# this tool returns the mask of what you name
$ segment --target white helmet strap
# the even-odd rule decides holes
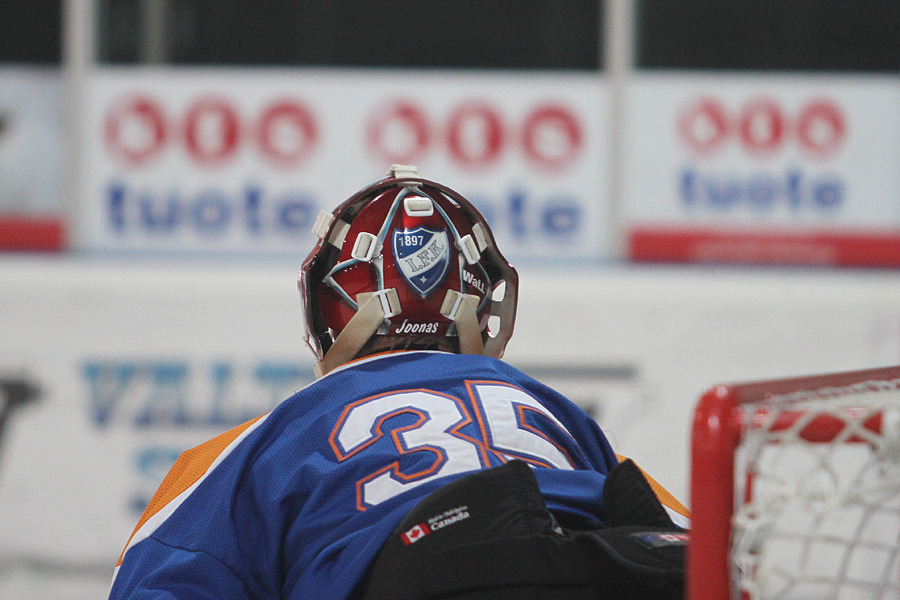
[[[479,298],[473,295],[460,293],[449,289],[446,294],[440,310],[441,314],[455,322],[459,341],[459,351],[463,354],[485,354],[476,309]]]

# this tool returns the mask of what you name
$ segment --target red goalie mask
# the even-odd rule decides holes
[[[440,184],[419,178],[415,167],[394,166],[386,178],[358,192],[331,213],[321,213],[315,231],[321,238],[303,264],[298,283],[305,306],[307,341],[318,358],[317,371],[322,374],[353,358],[372,335],[458,337],[460,352],[501,357],[512,332],[515,318],[518,278],[515,270],[498,251],[492,233],[480,213],[463,196]]]

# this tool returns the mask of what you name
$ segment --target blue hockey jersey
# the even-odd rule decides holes
[[[391,531],[422,498],[452,479],[517,458],[533,464],[548,507],[604,520],[602,492],[606,474],[619,461],[596,422],[563,396],[503,362],[488,357],[431,352],[401,352],[375,356],[344,365],[282,402],[275,410],[184,453],[166,477],[137,526],[117,565],[110,599],[232,599],[340,600],[358,596],[362,579]]]

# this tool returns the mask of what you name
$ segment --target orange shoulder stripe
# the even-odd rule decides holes
[[[266,415],[261,415],[181,454],[172,467],[158,488],[139,520],[126,545],[125,549],[129,547],[134,536],[149,519],[195,483],[208,471],[210,467],[228,446],[251,426]],[[126,550],[122,550],[118,563],[120,564]]]

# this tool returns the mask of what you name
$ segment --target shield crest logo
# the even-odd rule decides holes
[[[414,229],[393,230],[392,245],[396,263],[408,284],[424,298],[436,287],[443,282],[448,271],[450,260],[450,243],[448,233],[443,230],[434,230],[421,226]]]

